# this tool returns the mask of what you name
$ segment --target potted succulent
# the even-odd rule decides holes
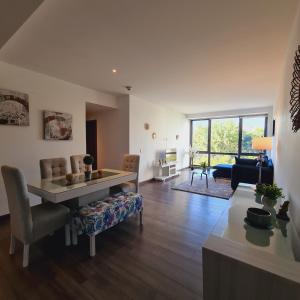
[[[202,168],[203,172],[206,172],[208,166],[207,165],[205,161],[200,164],[200,168]]]
[[[262,201],[264,205],[268,206],[273,207],[276,205],[278,199],[283,198],[285,197],[282,192],[282,189],[275,184],[271,185],[264,185],[263,190],[263,194],[262,192],[263,197]]]
[[[85,165],[85,176],[86,180],[91,180],[92,174],[92,164],[94,163],[94,159],[93,156],[89,155],[86,155],[83,160],[83,161]]]
[[[265,188],[265,184],[257,183],[256,186],[255,192],[256,200],[254,200],[258,203],[261,203],[261,200],[264,193]]]

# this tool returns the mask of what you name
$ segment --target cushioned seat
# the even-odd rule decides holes
[[[90,239],[90,256],[95,256],[96,253],[95,240],[96,235],[113,226],[138,213],[140,214],[140,225],[142,225],[143,198],[140,194],[134,193],[122,193],[97,201],[91,203],[79,209],[73,220],[73,228],[76,228],[79,234],[82,233],[88,234]]]
[[[213,167],[216,169],[213,173],[213,177],[216,179],[217,178],[226,178],[230,179],[231,177],[232,169],[232,165],[230,164],[219,164]]]
[[[39,239],[44,236],[46,236],[50,232],[57,230],[57,228],[62,227],[67,223],[69,223],[69,208],[63,205],[59,205],[48,202],[46,203],[34,206],[31,209],[33,224],[32,233],[34,241]]]
[[[111,188],[111,194],[115,194],[121,192],[125,193],[132,192],[138,193],[139,183],[139,169],[140,157],[141,156],[137,155],[126,154],[123,158],[122,170],[124,171],[131,172],[135,172],[137,173],[137,177],[135,180],[117,185]]]
[[[70,210],[66,206],[59,204],[55,204],[48,202],[36,206],[30,207],[29,193],[28,193],[26,180],[22,172],[16,168],[8,166],[2,166],[1,170],[7,195],[10,215],[11,233],[11,240],[9,253],[14,255],[15,249],[15,240],[17,239],[24,244],[23,251],[23,267],[27,267],[29,263],[29,249],[31,244],[41,238],[44,237],[65,226],[65,233],[66,245],[70,245],[70,228],[69,224],[70,218]]]
[[[126,182],[121,184],[120,184],[111,188],[112,193],[118,193],[122,192],[127,193],[132,192],[136,192],[136,190],[137,188],[135,183],[131,182]]]
[[[82,233],[91,234],[99,233],[113,226],[131,216],[141,211],[143,204],[143,199],[140,194],[132,193],[127,193],[125,194],[120,194],[105,198],[105,199],[90,203],[90,204],[80,208],[78,212],[77,221],[76,223],[80,232]]]

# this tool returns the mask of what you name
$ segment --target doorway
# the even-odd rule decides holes
[[[96,170],[98,165],[97,162],[97,152],[98,154],[97,147],[97,120],[87,120],[86,123],[86,153],[89,154],[94,157],[93,169]]]

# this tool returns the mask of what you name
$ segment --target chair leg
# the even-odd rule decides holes
[[[70,231],[70,224],[65,224],[65,244],[66,246],[70,246],[71,242]]]
[[[78,236],[75,224],[73,222],[72,224],[72,243],[73,245],[77,245],[78,243]]]
[[[139,217],[140,222],[140,226],[143,226],[143,210],[141,210],[139,214],[140,218]]]
[[[15,238],[11,232],[10,243],[9,254],[12,255],[15,253]]]
[[[90,256],[93,257],[96,255],[96,250],[95,239],[95,235],[91,235],[89,236],[90,246]]]
[[[28,267],[29,263],[29,246],[31,245],[27,244],[24,244],[23,253],[23,268],[24,268]]]

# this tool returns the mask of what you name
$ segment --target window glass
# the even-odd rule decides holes
[[[193,160],[193,164],[197,166],[198,165],[199,165],[204,162],[205,162],[207,166],[208,164],[208,154],[204,154],[200,153],[202,154],[197,154]]]
[[[192,121],[192,130],[193,134],[192,139],[192,144],[193,148],[195,148],[199,151],[208,151],[208,120],[198,120],[196,121]]]
[[[211,152],[232,153],[238,153],[239,128],[239,118],[228,118],[224,119],[213,119],[211,123]]]
[[[211,154],[211,160],[210,165],[213,166],[217,165],[218,164],[234,164],[235,162],[235,156],[233,155],[225,155],[215,154]]]
[[[257,137],[261,137],[264,136],[265,128],[265,118],[264,116],[260,116],[258,117],[244,117],[243,119],[242,134],[242,153],[256,153],[260,152],[252,149],[252,142],[253,138]]]

